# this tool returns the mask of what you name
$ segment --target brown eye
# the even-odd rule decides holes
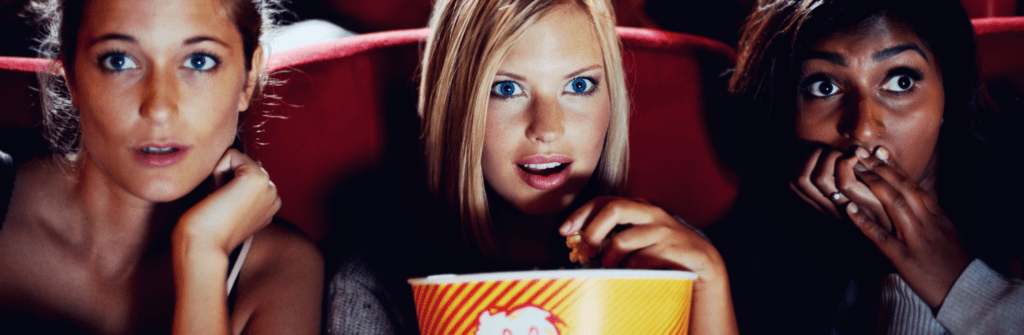
[[[819,97],[827,97],[833,95],[837,90],[837,86],[830,81],[826,80],[821,80],[811,83],[807,88],[808,92],[812,95]]]
[[[902,92],[910,90],[914,86],[915,80],[907,75],[898,75],[890,78],[881,88],[888,91],[898,92]]]

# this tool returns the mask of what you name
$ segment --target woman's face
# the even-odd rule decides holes
[[[944,109],[944,94],[942,80],[936,58],[925,46],[913,30],[900,20],[882,16],[828,36],[815,44],[803,62],[797,100],[796,133],[799,139],[824,144],[842,150],[858,145],[872,151],[879,146],[886,147],[912,179],[921,180],[933,161]]]
[[[563,5],[542,17],[529,27],[504,60],[494,78],[487,110],[482,167],[485,181],[500,196],[524,213],[535,215],[553,214],[565,209],[582,190],[593,173],[600,159],[609,122],[610,104],[608,89],[604,76],[604,63],[595,29],[587,15],[574,5]]]
[[[207,178],[236,135],[239,111],[247,108],[253,85],[248,85],[241,37],[220,0],[99,0],[88,2],[77,38],[77,50],[70,86],[74,103],[81,115],[82,145],[86,167],[98,169],[105,177],[137,197],[153,201],[169,201],[182,197]]]

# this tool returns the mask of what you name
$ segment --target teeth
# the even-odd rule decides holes
[[[529,169],[536,170],[542,170],[554,168],[559,166],[563,164],[562,163],[552,162],[553,163],[537,164],[530,164],[520,165],[522,166]]]
[[[144,147],[140,150],[144,153],[149,154],[162,154],[166,153],[175,152],[179,149],[175,147],[160,148],[152,147]]]

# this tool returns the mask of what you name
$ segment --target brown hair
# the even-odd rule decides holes
[[[78,112],[73,107],[67,85],[67,78],[73,75],[73,67],[77,45],[77,35],[82,22],[84,10],[88,0],[32,0],[28,6],[28,11],[32,14],[40,32],[39,45],[36,50],[39,57],[53,60],[49,71],[39,74],[41,104],[43,115],[43,134],[50,144],[51,152],[58,157],[73,158],[78,150],[81,132],[79,125]],[[280,0],[222,0],[231,18],[242,37],[246,69],[251,70],[252,60],[264,34],[275,27],[275,18],[281,11]],[[261,69],[250,102],[250,106],[262,96],[262,89],[267,80],[267,73]]]

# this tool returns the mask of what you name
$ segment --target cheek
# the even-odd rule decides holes
[[[610,123],[610,102],[607,94],[603,94],[598,98],[587,101],[581,104],[571,112],[572,117],[567,124],[567,128],[571,128],[570,133],[574,134],[574,145],[579,155],[584,155],[588,164],[587,174],[592,174],[601,156]]]
[[[942,114],[944,103],[940,92],[939,99],[927,99],[918,107],[916,112],[911,114],[904,118],[894,121],[899,127],[891,126],[893,135],[892,145],[898,147],[898,152],[903,154],[900,163],[908,174],[912,177],[918,179],[922,178],[929,162],[935,153],[942,123]]]
[[[802,99],[798,99],[796,113],[793,126],[796,138],[801,140],[810,142],[831,143],[841,136],[837,133],[839,119],[832,119],[822,116],[834,114],[821,111],[829,106],[823,106],[821,102],[807,102]]]
[[[485,180],[493,187],[500,189],[502,181],[507,178],[500,178],[503,172],[514,172],[510,163],[514,158],[516,139],[514,135],[517,130],[522,134],[519,123],[509,117],[505,117],[501,107],[489,107],[485,126],[482,156],[482,168]]]

